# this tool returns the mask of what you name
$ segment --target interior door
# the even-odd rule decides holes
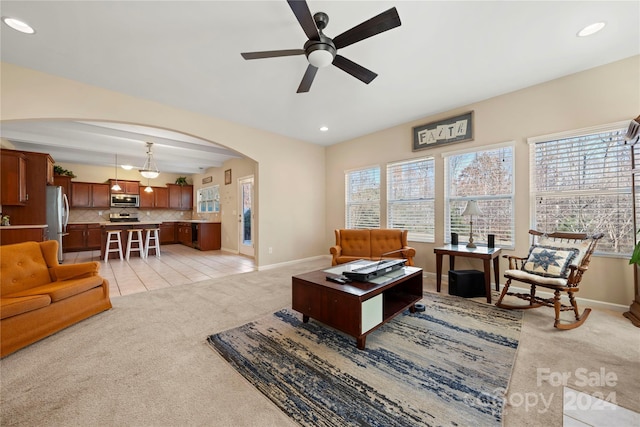
[[[239,224],[239,253],[247,256],[254,257],[254,211],[253,207],[254,187],[254,176],[239,178],[238,182]]]

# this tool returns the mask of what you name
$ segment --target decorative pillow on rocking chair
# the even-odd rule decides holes
[[[568,267],[579,252],[576,248],[566,248],[535,245],[531,247],[528,258],[524,264],[521,270],[534,274],[546,277],[565,278],[568,276]]]

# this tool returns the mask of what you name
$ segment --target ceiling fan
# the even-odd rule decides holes
[[[299,55],[305,54],[309,63],[306,71],[298,88],[297,93],[309,92],[310,88],[318,69],[332,64],[358,79],[367,84],[377,77],[377,74],[338,54],[337,50],[401,25],[400,19],[395,7],[388,10],[346,31],[332,39],[324,35],[321,31],[327,27],[329,19],[327,13],[317,12],[312,16],[306,1],[302,0],[286,0],[308,38],[303,49],[295,49],[241,53],[242,57],[247,60]]]

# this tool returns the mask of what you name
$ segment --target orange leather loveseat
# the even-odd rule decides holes
[[[336,245],[330,248],[330,252],[332,255],[332,265],[342,264],[360,259],[365,259],[378,260],[382,258],[403,258],[407,259],[407,265],[414,265],[413,258],[415,255],[415,249],[407,245],[408,230],[386,229],[335,229]],[[381,255],[392,251],[399,251],[394,253],[383,256]]]
[[[60,265],[57,258],[58,242],[54,240],[42,242],[29,242],[0,246],[0,357],[3,357],[82,320],[112,307],[109,296],[108,281],[98,275],[99,262],[92,262],[64,265]]]

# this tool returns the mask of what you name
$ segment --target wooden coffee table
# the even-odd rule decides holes
[[[390,274],[386,282],[379,284],[364,282],[352,282],[345,284],[338,284],[326,280],[327,275],[332,275],[325,270],[320,270],[298,275],[292,277],[292,308],[303,314],[303,322],[307,322],[312,318],[356,338],[357,348],[363,350],[366,342],[366,336],[408,308],[415,313],[415,305],[423,296],[422,269],[415,267],[405,267]]]

